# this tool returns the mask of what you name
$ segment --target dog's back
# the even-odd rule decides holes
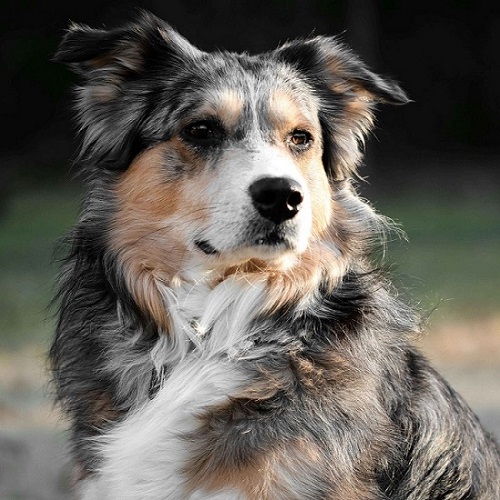
[[[404,104],[408,99],[395,83],[377,76],[335,39],[322,37],[290,43],[261,56],[200,52],[163,22],[145,13],[135,24],[109,31],[72,25],[55,58],[70,65],[84,80],[78,91],[77,110],[83,137],[81,157],[86,177],[86,197],[79,220],[70,236],[71,249],[62,273],[60,321],[51,353],[59,399],[72,419],[74,457],[79,473],[78,489],[85,499],[320,499],[500,499],[500,456],[496,444],[483,430],[470,409],[412,346],[410,336],[418,331],[418,317],[400,301],[372,259],[373,245],[380,242],[388,222],[357,196],[351,180],[361,157],[360,144],[370,129],[376,103]]]

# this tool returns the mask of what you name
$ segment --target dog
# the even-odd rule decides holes
[[[206,53],[193,46],[165,22],[143,10],[130,24],[107,30],[71,24],[53,59],[67,65],[80,76],[75,103],[82,144],[78,158],[85,185],[80,217],[68,237],[68,253],[61,270],[58,326],[50,353],[58,400],[70,419],[77,494],[84,499],[250,499],[255,500],[500,499],[500,453],[492,437],[484,431],[475,415],[411,343],[421,324],[418,314],[399,300],[379,262],[377,252],[390,223],[357,194],[357,170],[378,103],[404,105],[409,99],[397,83],[374,73],[337,38],[320,36],[292,41],[264,54]]]

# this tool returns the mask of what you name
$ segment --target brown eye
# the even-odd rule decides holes
[[[289,142],[294,146],[299,149],[304,149],[309,146],[312,141],[312,137],[310,133],[304,130],[294,130],[291,134],[289,138]]]

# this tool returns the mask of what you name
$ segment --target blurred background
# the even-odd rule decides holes
[[[151,0],[139,4],[168,21],[199,48],[256,52],[271,49],[288,39],[315,34],[339,34],[378,72],[394,78],[405,88],[414,102],[401,108],[381,108],[375,132],[368,144],[360,191],[383,213],[399,222],[410,240],[391,241],[387,258],[402,293],[416,301],[429,317],[428,333],[418,342],[431,359],[474,408],[487,428],[500,436],[500,146],[500,5],[472,0],[457,0],[405,2],[401,0],[250,0]],[[69,90],[77,82],[66,68],[49,62],[69,21],[112,27],[133,17],[137,4],[125,1],[46,2],[3,0],[0,4],[1,111],[3,123],[0,145],[0,499],[68,499],[69,471],[65,460],[65,422],[52,406],[45,356],[54,327],[53,310],[47,308],[54,291],[57,263],[53,258],[56,240],[64,235],[76,218],[80,187],[70,166],[76,148]]]

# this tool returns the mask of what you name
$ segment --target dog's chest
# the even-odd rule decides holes
[[[241,388],[250,382],[248,373],[244,371],[242,360],[252,357],[254,348],[255,319],[261,309],[265,292],[264,283],[250,284],[246,281],[229,278],[212,287],[208,282],[200,280],[192,283],[184,283],[176,288],[172,288],[172,294],[168,298],[168,307],[173,329],[168,333],[174,341],[169,343],[163,352],[159,348],[157,365],[163,368],[160,383],[158,398],[163,398],[162,406],[173,419],[184,419],[186,407],[191,405],[195,413],[200,414],[206,408],[212,407],[235,395]],[[179,406],[174,394],[178,394],[185,404]],[[159,364],[162,354],[167,357]]]
[[[155,498],[179,498],[186,486],[186,467],[196,451],[196,441],[193,437],[199,430],[201,417],[205,411],[226,403],[230,397],[236,395],[249,383],[248,376],[238,361],[251,351],[251,332],[254,319],[262,304],[264,284],[250,285],[231,278],[211,288],[202,283],[184,284],[165,295],[171,317],[173,342],[178,350],[176,362],[171,362],[161,386],[154,398],[131,413],[111,431],[102,450],[102,473],[97,479],[106,491],[120,492],[118,498]],[[206,492],[194,492],[191,497],[187,494],[183,498],[208,498],[231,499],[241,498],[237,492],[222,491],[212,496]],[[173,355],[165,348],[165,359]],[[156,355],[160,359],[162,353],[160,347]],[[153,477],[154,481],[146,480]]]

